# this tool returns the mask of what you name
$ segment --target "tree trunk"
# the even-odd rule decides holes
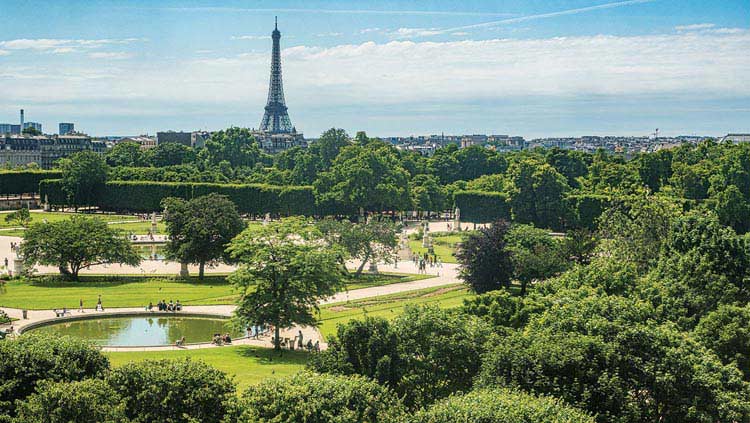
[[[525,296],[526,292],[526,290],[528,282],[523,281],[519,281],[521,282],[521,287],[520,296],[523,297]]]
[[[362,262],[358,268],[355,274],[355,277],[360,277],[362,273],[364,268],[370,257],[370,253],[368,252],[365,256]]]
[[[280,329],[278,325],[279,324],[275,325],[275,334],[274,345],[274,349],[278,351],[281,349],[280,344]]]
[[[204,277],[205,262],[201,261],[199,265],[199,280],[203,281]]]

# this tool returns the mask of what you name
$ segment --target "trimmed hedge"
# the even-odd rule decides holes
[[[511,218],[510,207],[505,194],[498,192],[470,191],[456,191],[454,194],[454,201],[455,205],[460,211],[460,220],[464,222],[481,223],[486,223],[495,221],[501,219],[509,221]]]
[[[141,181],[112,181],[106,183],[95,198],[99,199],[98,204],[91,204],[103,210],[119,212],[149,212],[161,210],[161,201],[168,197],[176,197],[188,200],[212,193],[225,195],[234,202],[241,213],[258,214],[271,213],[285,215],[316,215],[314,192],[311,186],[276,186],[261,184],[233,184],[187,183]],[[54,206],[64,206],[67,202],[66,196],[62,191],[60,180],[46,180],[39,184],[42,198],[46,195],[50,204]]]
[[[0,194],[11,195],[36,193],[39,191],[40,181],[47,179],[57,179],[62,177],[62,173],[59,171],[28,170],[24,171],[0,171]]]

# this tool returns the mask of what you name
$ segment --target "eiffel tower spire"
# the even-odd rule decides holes
[[[287,108],[284,97],[282,80],[280,50],[280,42],[281,34],[278,28],[276,17],[275,24],[275,28],[272,33],[272,52],[271,71],[267,104],[265,107],[265,112],[260,125],[260,130],[272,133],[292,133],[294,130],[287,112]]]

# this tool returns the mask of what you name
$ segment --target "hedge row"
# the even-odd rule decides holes
[[[0,171],[0,194],[5,195],[29,194],[38,192],[41,181],[47,179],[56,179],[62,177],[62,173],[59,171],[28,170],[24,171]]]
[[[306,186],[288,186],[284,187],[260,184],[241,184],[184,183],[141,181],[112,181],[106,183],[95,197],[98,199],[98,204],[90,204],[103,210],[119,212],[149,212],[161,210],[161,201],[168,197],[176,197],[190,199],[212,193],[224,194],[235,203],[241,213],[258,214],[268,213],[286,215],[316,215],[315,200],[312,187]],[[67,206],[67,198],[63,192],[60,180],[45,180],[40,183],[41,198],[46,200],[53,206]]]

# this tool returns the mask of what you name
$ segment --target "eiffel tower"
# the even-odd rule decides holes
[[[271,70],[268,97],[264,115],[260,124],[260,130],[268,133],[275,134],[295,133],[296,131],[292,125],[288,115],[284,97],[282,81],[280,50],[280,42],[281,34],[278,27],[276,18],[275,24],[275,28],[272,34],[273,45],[272,52]]]

